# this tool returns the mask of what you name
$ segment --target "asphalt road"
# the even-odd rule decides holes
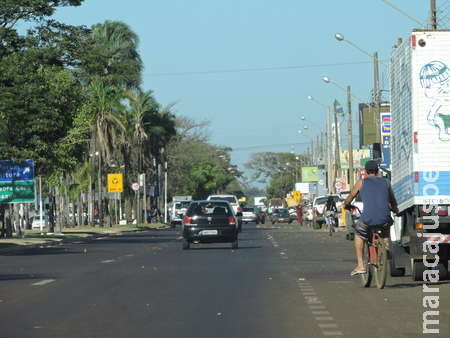
[[[183,251],[180,236],[180,228],[147,231],[0,256],[0,337],[284,337],[423,337],[423,299],[427,294],[439,297],[438,316],[439,324],[428,325],[428,329],[439,329],[439,334],[425,336],[450,337],[450,281],[428,284],[439,292],[424,293],[423,283],[414,282],[407,273],[406,277],[388,278],[386,288],[380,291],[374,286],[363,289],[358,276],[352,278],[349,273],[355,266],[352,242],[345,240],[345,233],[336,233],[330,238],[327,233],[295,225],[259,225],[247,224],[239,238],[239,249],[233,250],[229,244],[192,245],[191,250]]]

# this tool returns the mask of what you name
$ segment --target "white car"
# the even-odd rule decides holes
[[[211,195],[206,199],[209,200],[224,200],[229,202],[233,208],[235,214],[238,219],[238,228],[240,233],[242,230],[242,212],[238,199],[235,195],[227,194],[214,194],[216,195]]]
[[[41,222],[41,217],[40,215],[35,215],[33,218],[32,224],[31,226],[32,230],[42,229],[41,228],[41,224],[42,222],[42,228],[48,228],[48,215],[44,215]]]
[[[339,195],[335,194],[331,194],[331,195],[322,196],[318,197],[315,198],[313,204],[313,210],[315,221],[315,223],[313,220],[313,225],[315,229],[320,229],[323,223],[325,222],[323,216],[323,211],[324,205],[327,200],[329,196],[332,196],[337,208],[338,212],[340,212],[341,208],[342,200],[341,200]]]

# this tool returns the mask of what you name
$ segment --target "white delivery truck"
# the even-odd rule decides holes
[[[172,208],[170,214],[170,227],[175,229],[176,225],[181,225],[183,217],[186,212],[187,208],[192,200],[192,196],[173,196],[172,199],[172,204],[173,202]]]
[[[391,180],[394,192],[399,205],[400,217],[396,217],[394,225],[391,229],[391,248],[395,257],[391,262],[391,276],[405,275],[405,268],[410,266],[413,280],[423,280],[430,270],[442,280],[447,278],[450,247],[450,71],[450,30],[414,30],[392,55],[390,62],[391,118],[392,122],[391,137]]]

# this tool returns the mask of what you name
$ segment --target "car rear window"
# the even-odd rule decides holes
[[[214,195],[207,198],[210,200],[222,200],[227,201],[231,203],[238,203],[237,199],[233,196],[214,196]]]
[[[254,208],[246,207],[242,208],[242,211],[245,212],[253,212],[254,210]]]
[[[192,216],[199,215],[220,214],[224,214],[231,215],[232,213],[227,203],[220,203],[216,202],[211,203],[209,202],[207,203],[191,203],[188,210],[187,211],[187,215]]]

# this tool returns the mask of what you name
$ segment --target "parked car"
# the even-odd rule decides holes
[[[32,224],[31,225],[31,229],[34,230],[41,229],[41,224],[42,222],[42,228],[48,228],[49,224],[48,223],[48,215],[44,215],[41,222],[41,217],[40,215],[35,215],[33,218]]]
[[[352,202],[351,204],[356,207],[349,210],[344,209],[344,204],[345,198],[342,202],[342,215],[345,220],[345,224],[346,240],[354,240],[355,231],[352,224],[356,224],[360,217],[363,210],[363,203],[359,193]]]
[[[238,199],[235,195],[227,194],[214,194],[216,195],[211,195],[206,199],[209,200],[221,200],[228,201],[232,207],[234,211],[235,215],[237,215],[238,219],[238,228],[240,233],[242,230],[242,212]],[[238,214],[239,212],[240,216]]]
[[[242,221],[246,224],[249,222],[255,222],[255,224],[260,224],[258,223],[264,224],[265,222],[265,213],[261,211],[262,210],[257,207],[243,207],[242,210]]]
[[[203,200],[199,201],[192,201],[189,206],[183,218],[182,227],[182,236],[183,250],[189,250],[191,243],[231,243],[232,249],[238,249],[238,219],[231,205],[228,201],[220,200]],[[239,211],[241,215],[243,214]]]
[[[340,210],[342,202],[340,196],[337,194],[334,194],[330,195],[322,196],[314,198],[313,207],[313,227],[316,229],[320,229],[325,221],[323,215],[323,211],[324,205],[327,200],[329,196],[332,196],[335,203],[338,211]]]
[[[291,217],[287,208],[277,208],[279,209],[275,209],[270,219],[270,221],[272,224],[279,223],[292,223],[293,219]]]
[[[312,221],[313,219],[313,208],[312,204],[308,204],[304,209],[303,216],[304,221]]]

